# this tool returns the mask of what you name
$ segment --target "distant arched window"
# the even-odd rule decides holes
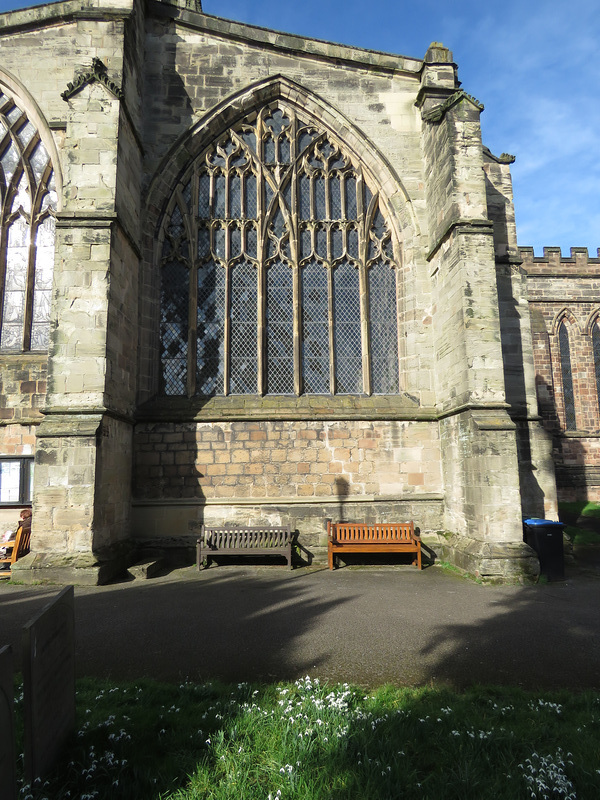
[[[597,317],[592,327],[592,341],[596,383],[598,404],[600,413],[600,322]]]
[[[29,351],[42,351],[48,348],[51,294],[54,262],[55,216],[57,199],[52,163],[37,129],[14,99],[0,91],[0,352]]]
[[[563,319],[559,326],[558,333],[562,383],[565,420],[567,430],[576,430],[576,425],[575,404],[573,384],[571,362],[569,335],[567,327]]]
[[[359,165],[331,135],[302,119],[294,109],[281,102],[273,102],[229,129],[193,162],[169,202],[161,230],[161,345],[162,387],[165,395],[296,394],[390,394],[399,392],[397,297],[397,273],[391,234],[377,190]]]

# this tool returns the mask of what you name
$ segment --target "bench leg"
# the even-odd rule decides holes
[[[328,566],[330,570],[334,570],[334,557],[332,548],[329,545],[328,550]]]

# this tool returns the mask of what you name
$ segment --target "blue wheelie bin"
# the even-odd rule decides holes
[[[564,524],[556,521],[530,518],[523,521],[525,542],[534,549],[538,556],[540,564],[540,574],[546,577],[548,581],[564,579],[564,560],[563,537]]]

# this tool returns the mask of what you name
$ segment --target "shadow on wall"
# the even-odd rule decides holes
[[[500,327],[506,400],[509,405],[509,413],[516,425],[517,454],[519,469],[520,492],[522,500],[522,512],[526,517],[545,518],[545,494],[534,473],[536,467],[532,458],[531,436],[527,416],[527,404],[523,344],[521,335],[519,303],[514,294],[510,269],[496,268],[497,289],[500,307]]]
[[[580,441],[576,438],[566,437],[561,424],[556,405],[553,388],[541,376],[536,375],[536,390],[539,411],[545,429],[552,437],[552,456],[555,468],[558,500],[587,502],[589,498],[585,466],[586,460],[586,453]]]

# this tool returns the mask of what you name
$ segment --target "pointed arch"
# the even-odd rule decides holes
[[[398,178],[351,123],[314,96],[280,76],[244,90],[206,116],[171,152],[150,188],[148,208],[156,214],[158,254],[162,272],[161,333],[162,386],[165,394],[181,394],[184,382],[188,396],[203,395],[208,385],[213,393],[296,394],[327,391],[346,394],[399,393],[399,306],[403,234],[415,231],[414,211]],[[188,335],[184,338],[180,323],[173,325],[173,253],[177,248],[170,230],[183,214],[189,241],[189,288],[176,315],[182,320],[188,307]],[[224,282],[220,310],[212,307],[216,297],[203,291],[206,274],[220,274]],[[402,197],[402,214],[393,213],[385,188]],[[218,367],[214,356],[207,376],[208,351],[217,339],[220,343]],[[219,332],[209,331],[204,323],[207,310],[213,321],[219,318]],[[327,341],[323,341],[324,325],[322,303],[327,295]],[[181,340],[178,352],[169,334],[176,329]],[[372,344],[386,348],[385,356],[373,353]],[[187,364],[185,380],[180,376],[184,355]],[[321,267],[325,283],[313,271]],[[313,312],[319,318],[318,327],[311,322]],[[307,289],[316,279],[319,289]]]
[[[585,324],[584,331],[585,335],[591,335],[592,330],[594,326],[600,324],[600,308],[592,311],[587,320]]]
[[[48,348],[51,296],[54,262],[55,218],[60,206],[62,183],[56,147],[48,126],[36,103],[20,82],[0,69],[0,352],[44,351]]]
[[[363,165],[379,188],[383,202],[389,215],[398,240],[406,248],[406,231],[410,230],[416,235],[420,234],[418,219],[410,197],[398,174],[362,131],[344,115],[316,94],[283,75],[279,74],[259,81],[232,94],[217,105],[178,140],[162,159],[149,186],[147,207],[150,214],[160,212],[164,205],[165,198],[170,197],[179,178],[191,161],[226,130],[260,108],[280,99],[304,114],[309,121],[325,130],[343,144],[346,150]]]
[[[569,323],[578,333],[582,333],[576,318],[568,307],[563,307],[555,316],[551,326],[550,333],[555,336],[557,335],[561,324],[565,321]]]

